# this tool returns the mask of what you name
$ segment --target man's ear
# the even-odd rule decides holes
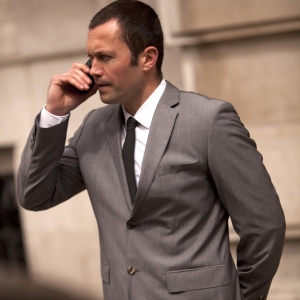
[[[158,56],[158,52],[157,48],[153,46],[148,46],[144,51],[142,55],[143,66],[143,70],[146,72],[148,72],[155,67],[157,60]]]

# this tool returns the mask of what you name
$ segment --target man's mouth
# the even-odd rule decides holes
[[[98,90],[102,90],[108,87],[110,85],[108,84],[97,84],[98,86]]]

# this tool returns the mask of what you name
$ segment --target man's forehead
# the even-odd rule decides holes
[[[112,43],[116,40],[122,41],[122,36],[121,31],[118,25],[114,24],[112,24],[104,23],[88,31],[87,44],[90,43]]]
[[[97,26],[95,28],[91,29],[88,31],[88,35],[86,47],[86,51],[88,54],[91,52],[97,51],[98,52],[103,50],[104,51],[111,49],[115,43],[116,42],[120,43],[118,42],[124,43],[122,36],[120,27],[116,21],[112,20]]]
[[[122,36],[121,33],[117,32],[113,33],[113,32],[110,33],[98,31],[89,31],[88,34],[88,40],[100,40],[105,39],[112,40],[112,41],[117,39],[122,40]]]

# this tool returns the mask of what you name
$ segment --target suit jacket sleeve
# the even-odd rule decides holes
[[[244,127],[231,104],[222,101],[211,120],[208,138],[208,160],[209,168],[218,192],[219,196],[231,219],[235,230],[240,238],[237,250],[237,263],[240,285],[246,300],[258,299],[262,295],[267,295],[273,277],[277,269],[280,259],[284,242],[285,224],[284,215],[276,192],[269,176],[262,162],[262,157],[256,149],[256,144],[249,136],[248,132]]]
[[[81,175],[75,147],[77,141],[83,129],[83,124],[78,130],[65,148],[65,144],[68,120],[58,125],[48,128],[42,128],[38,126],[38,115],[22,154],[21,161],[18,172],[17,181],[17,194],[19,202],[26,209],[35,211],[44,210],[57,205],[85,189],[85,185]]]

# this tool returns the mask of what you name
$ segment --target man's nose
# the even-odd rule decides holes
[[[94,60],[92,62],[91,68],[90,75],[94,77],[99,76],[103,76],[104,72],[102,66],[100,65],[102,64]]]

